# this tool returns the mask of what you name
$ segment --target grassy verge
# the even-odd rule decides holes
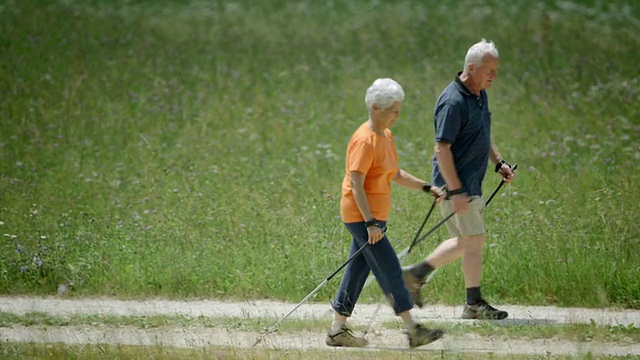
[[[13,359],[19,360],[28,359],[67,359],[71,360],[80,359],[84,360],[103,359],[160,359],[164,360],[183,359],[252,359],[256,360],[279,359],[315,359],[319,360],[338,359],[371,359],[372,352],[346,349],[320,351],[284,350],[247,350],[216,348],[208,348],[195,350],[170,348],[160,346],[146,347],[98,345],[68,346],[57,344],[18,343],[0,343],[0,356],[9,356]],[[482,360],[489,359],[495,360],[508,359],[514,360],[535,359],[550,359],[550,356],[510,355],[498,355],[486,353],[451,354],[438,351],[429,352],[395,351],[375,351],[375,358],[384,360],[401,359],[424,359],[426,355],[434,359],[457,359],[461,360],[474,359]],[[554,356],[553,359],[561,360],[596,359],[631,359],[625,356],[604,356],[582,355],[578,356]]]

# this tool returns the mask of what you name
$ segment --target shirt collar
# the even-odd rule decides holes
[[[456,76],[455,79],[455,84],[459,91],[466,95],[471,95],[478,96],[472,93],[472,92],[466,84],[460,79],[460,75],[462,74],[462,71],[459,71]]]

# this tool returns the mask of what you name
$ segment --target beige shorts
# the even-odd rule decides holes
[[[471,201],[466,212],[461,215],[455,215],[446,222],[446,225],[452,237],[481,235],[485,234],[485,231],[482,218],[482,213],[484,209],[485,203],[484,199],[479,196],[471,196]],[[454,211],[453,206],[453,202],[449,200],[443,200],[439,206],[442,214],[445,217],[449,215]]]

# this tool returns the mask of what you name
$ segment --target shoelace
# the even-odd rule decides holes
[[[477,306],[482,307],[490,311],[500,311],[493,307],[484,300],[480,300],[477,305]]]
[[[353,338],[356,336],[352,333],[354,332],[350,329],[345,327],[343,329],[343,333],[346,333],[346,335],[352,338]]]
[[[332,335],[329,332],[328,336],[332,339],[333,339],[338,336],[346,333],[347,336],[353,338],[355,337],[352,330],[346,327],[342,327],[341,330],[336,333]]]

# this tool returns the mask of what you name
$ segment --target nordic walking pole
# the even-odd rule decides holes
[[[504,177],[497,187],[490,196],[488,200],[485,203],[485,208],[486,208],[494,197],[505,183]],[[437,270],[438,269],[434,269],[429,275],[425,281],[425,285],[426,284],[432,279],[435,274]],[[513,164],[512,171],[515,171],[517,168],[517,164]],[[447,219],[451,217],[454,214],[452,214],[447,217]]]
[[[422,241],[429,235],[438,227],[455,215],[455,212],[453,212],[447,216],[437,224],[428,232],[415,242],[415,244],[416,244]],[[485,203],[485,207],[487,206],[497,193],[503,186],[505,183],[504,177],[498,186],[494,191],[489,198]],[[515,171],[517,167],[517,164],[514,164],[513,168],[512,166],[512,171]]]
[[[404,260],[413,247],[415,243],[427,222],[436,205],[437,199],[434,200],[422,223],[413,240],[410,247],[405,248],[402,252],[398,253],[397,256],[401,264]],[[371,273],[367,279],[365,283],[364,288],[365,288],[373,281],[374,277]]]
[[[404,261],[416,243],[419,236],[431,215],[437,203],[437,197],[433,202],[413,240],[409,247],[405,248],[402,252],[400,252],[397,256],[401,265]],[[367,328],[362,335],[366,336],[371,328],[374,319],[381,307],[383,303],[379,303],[372,317],[372,320]],[[373,280],[374,276],[370,275],[365,283],[364,288]]]
[[[456,213],[451,213],[446,217],[433,226],[425,235],[418,239],[419,232],[409,248],[402,251],[408,250],[407,252],[401,256],[406,256],[413,247],[437,229]],[[373,316],[371,321],[368,327],[363,334],[366,335],[370,329],[377,314],[381,306],[381,302],[376,309]],[[434,269],[425,283],[429,282],[437,269]],[[435,206],[435,201],[434,204]]]
[[[435,200],[434,203],[421,227],[416,236],[410,246],[401,252],[401,255],[398,256],[399,260],[402,257],[407,255],[416,244],[423,240],[440,226],[453,216],[455,213],[451,213],[438,223],[426,233],[423,237],[419,238],[418,237],[424,225],[435,205]],[[499,191],[505,183],[504,177],[497,187],[493,192],[485,203],[485,208]],[[366,330],[364,331],[363,335],[367,335],[373,324],[373,322],[381,306],[379,303]],[[436,267],[429,275],[425,280],[425,284],[429,283],[437,271]],[[512,171],[515,171],[517,168],[517,164],[512,165]]]
[[[498,186],[490,196],[488,200],[486,201],[485,206],[486,207],[491,201],[505,183],[504,177]],[[517,164],[514,164],[512,168],[511,169],[514,173],[517,168]]]
[[[409,247],[401,252],[398,258],[404,260],[404,259],[411,251],[415,245],[418,238],[435,207],[438,199],[434,199],[434,200],[422,224],[412,242]]]
[[[361,254],[370,244],[367,242],[361,247],[352,255],[337,269],[331,274],[310,293],[282,318],[278,321],[270,328],[263,334],[262,334],[252,346],[253,348],[258,344],[268,335],[276,330],[278,326],[296,310],[310,298],[314,295],[325,285],[339,272],[350,263],[353,259]],[[383,232],[387,229],[383,229],[382,228]]]

